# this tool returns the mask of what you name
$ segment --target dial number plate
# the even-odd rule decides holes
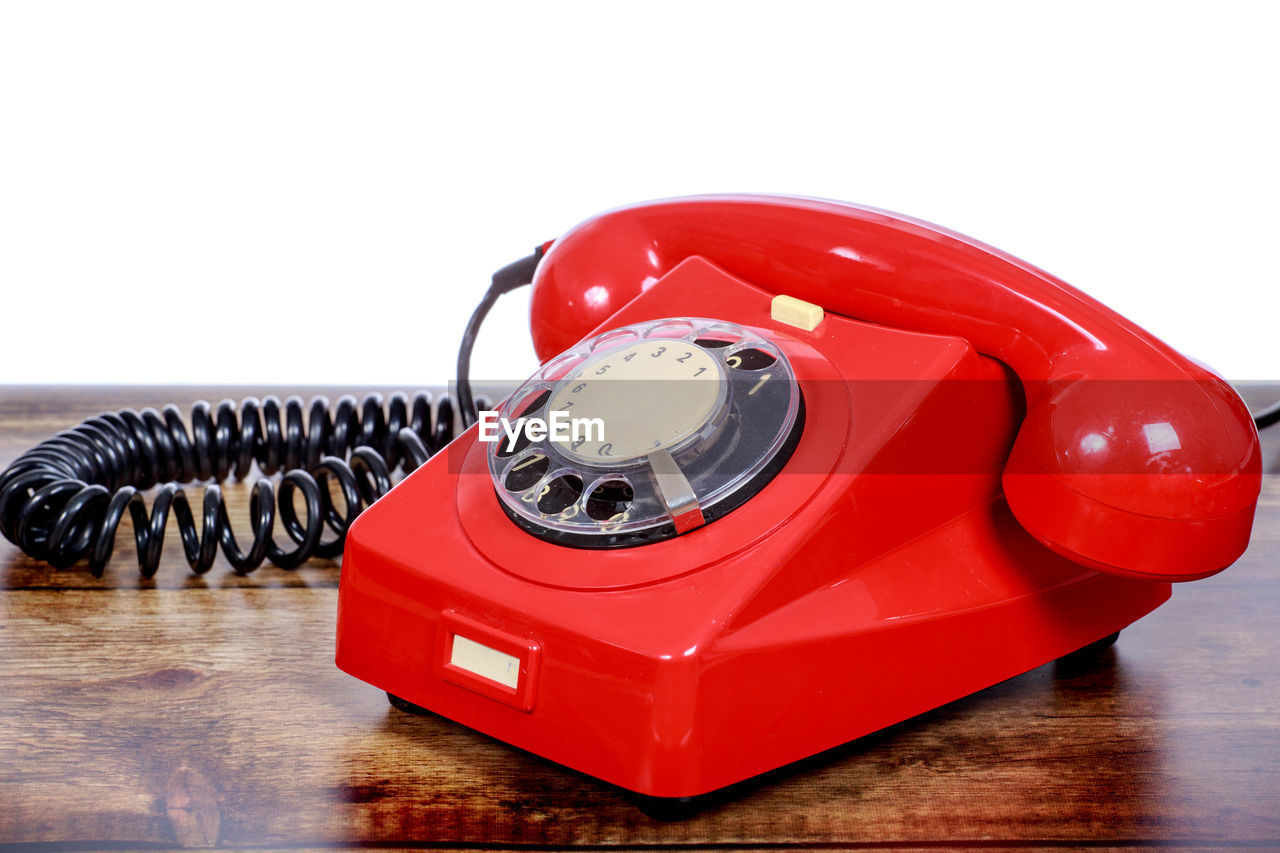
[[[562,380],[550,401],[549,410],[569,413],[573,418],[598,419],[603,427],[597,434],[588,431],[562,448],[566,456],[584,463],[596,465],[634,460],[657,450],[676,447],[696,433],[712,416],[724,398],[722,365],[707,350],[686,340],[653,339],[634,343],[596,354]]]

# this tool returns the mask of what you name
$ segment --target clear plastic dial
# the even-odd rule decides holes
[[[597,335],[548,363],[489,416],[487,460],[495,491],[510,518],[530,533],[566,545],[603,548],[636,545],[668,538],[719,518],[763,487],[789,457],[802,427],[802,402],[792,369],[783,351],[757,330],[715,320],[682,318],[633,325]]]

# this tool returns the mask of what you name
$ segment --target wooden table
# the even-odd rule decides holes
[[[169,539],[164,566],[152,582],[138,578],[126,521],[109,575],[96,581],[83,568],[55,571],[0,545],[0,843],[118,849],[151,846],[306,847],[346,845],[444,847],[927,847],[964,842],[975,847],[1090,846],[1280,847],[1280,476],[1267,477],[1251,548],[1237,566],[1213,579],[1177,588],[1171,602],[1130,629],[1091,667],[1047,666],[769,777],[683,823],[660,823],[642,815],[620,791],[437,717],[414,717],[391,709],[381,692],[338,671],[332,663],[338,566],[322,562],[288,572],[268,566],[243,579],[220,564],[203,580],[189,576],[176,537]],[[0,466],[43,438],[102,410],[261,393],[264,389],[82,388],[0,387]],[[1268,471],[1280,471],[1279,426],[1263,436]],[[1245,390],[1255,405],[1280,395],[1280,387]]]

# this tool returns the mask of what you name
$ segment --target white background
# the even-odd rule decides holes
[[[1280,377],[1276,327],[1280,54],[1272,5],[945,3],[674,3],[612,4],[42,3],[0,5],[0,382],[197,382],[422,385],[450,379],[460,332],[493,270],[601,209],[648,198],[719,191],[783,192],[856,201],[922,217],[994,244],[1067,279],[1233,379]],[[503,298],[480,340],[475,376],[517,380],[533,367],[525,292]]]

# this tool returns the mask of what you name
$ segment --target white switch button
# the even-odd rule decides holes
[[[771,302],[771,319],[777,322],[799,328],[805,331],[813,331],[822,321],[824,317],[824,311],[820,306],[786,295],[777,295]]]

